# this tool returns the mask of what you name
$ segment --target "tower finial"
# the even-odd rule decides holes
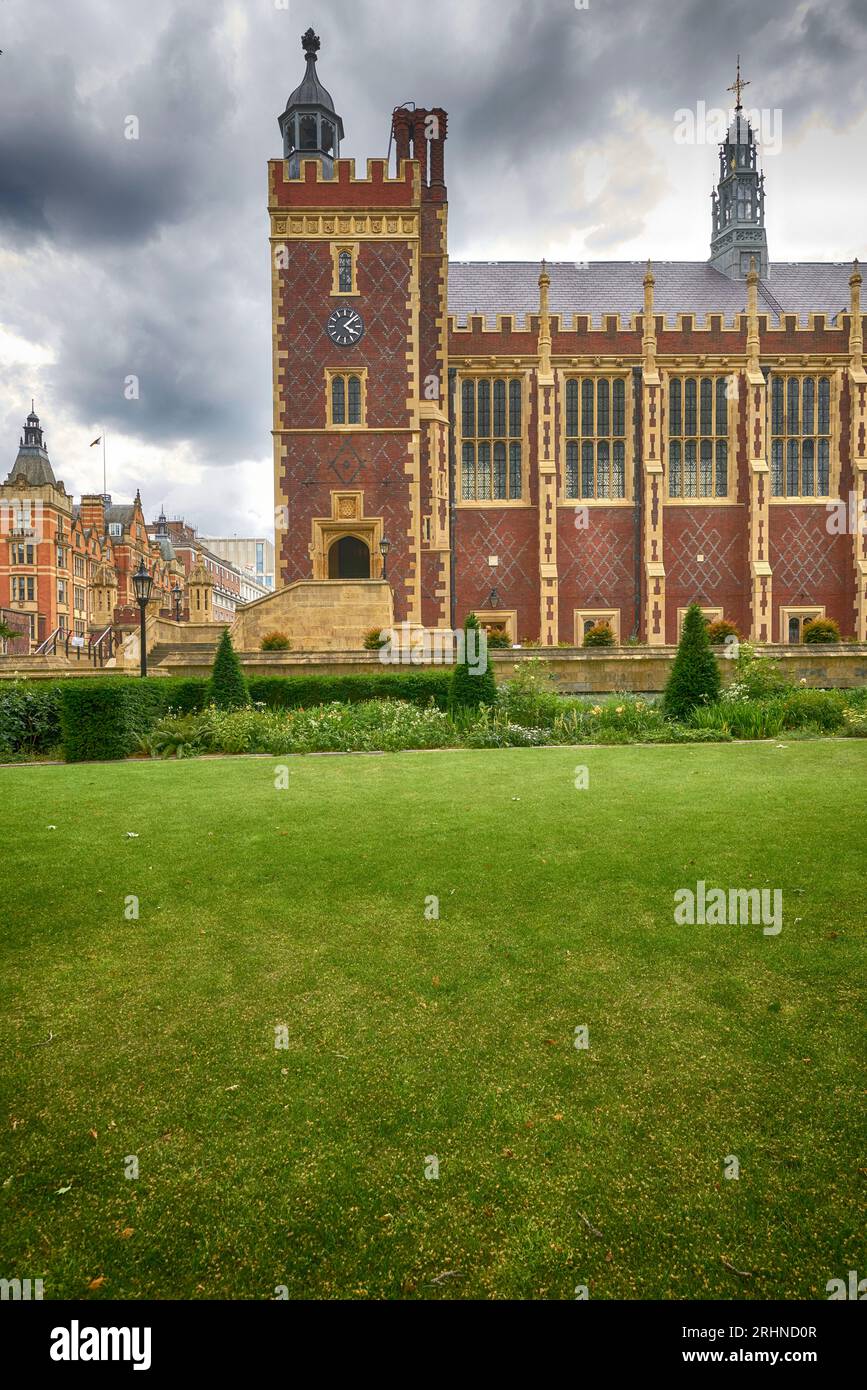
[[[750,84],[749,80],[741,80],[740,59],[739,53],[737,59],[737,75],[735,83],[728,87],[727,90],[735,93],[736,97],[736,102],[735,111],[742,111],[741,94],[744,87]]]
[[[315,62],[317,61],[316,55],[321,46],[320,39],[311,26],[302,37],[302,47],[308,58]]]

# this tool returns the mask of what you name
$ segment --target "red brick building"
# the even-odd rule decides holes
[[[303,38],[308,70],[279,120],[285,155],[268,163],[272,254],[275,484],[278,581],[379,576],[384,535],[397,620],[453,628],[469,610],[506,625],[515,640],[579,641],[592,620],[606,618],[619,636],[654,644],[676,641],[682,612],[693,599],[761,642],[799,640],[805,619],[821,613],[838,621],[842,634],[867,639],[867,454],[867,397],[859,266],[770,262],[764,224],[765,193],[752,127],[739,104],[720,152],[720,178],[713,201],[710,258],[703,262],[559,264],[449,263],[444,152],[448,121],[443,109],[397,108],[391,118],[397,171],[384,159],[369,159],[364,175],[339,154],[344,125],[316,74],[318,40],[311,30]]]

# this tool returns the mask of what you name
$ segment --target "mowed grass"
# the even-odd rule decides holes
[[[3,1071],[7,1098],[0,1184],[0,1275],[45,1279],[45,1298],[272,1298],[280,1285],[294,1298],[572,1298],[583,1283],[593,1298],[824,1298],[827,1279],[867,1269],[863,1238],[865,743],[828,741],[785,745],[515,750],[289,759],[288,790],[276,790],[271,758],[2,769]],[[776,938],[756,926],[675,926],[673,892],[702,879],[713,886],[782,888],[785,924]],[[576,764],[589,767],[589,789],[575,789]],[[140,899],[139,921],[123,916],[129,894]],[[740,1160],[739,1180],[723,1177],[728,1155]],[[589,1027],[589,1049],[573,1046],[578,1026]],[[429,896],[439,897],[439,921],[424,917]],[[135,1155],[140,1177],[125,1178],[125,1160]],[[274,1047],[279,1025],[288,1029],[288,1050]]]

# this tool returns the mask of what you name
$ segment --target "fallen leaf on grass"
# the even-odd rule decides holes
[[[106,1276],[102,1275],[95,1278],[88,1283],[88,1289],[93,1290],[99,1289],[105,1281]]]

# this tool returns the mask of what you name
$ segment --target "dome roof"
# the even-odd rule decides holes
[[[332,97],[319,81],[316,70],[317,52],[320,47],[320,40],[311,27],[302,38],[302,46],[306,54],[307,66],[303,80],[289,97],[285,108],[287,112],[298,107],[320,106],[336,116]]]

